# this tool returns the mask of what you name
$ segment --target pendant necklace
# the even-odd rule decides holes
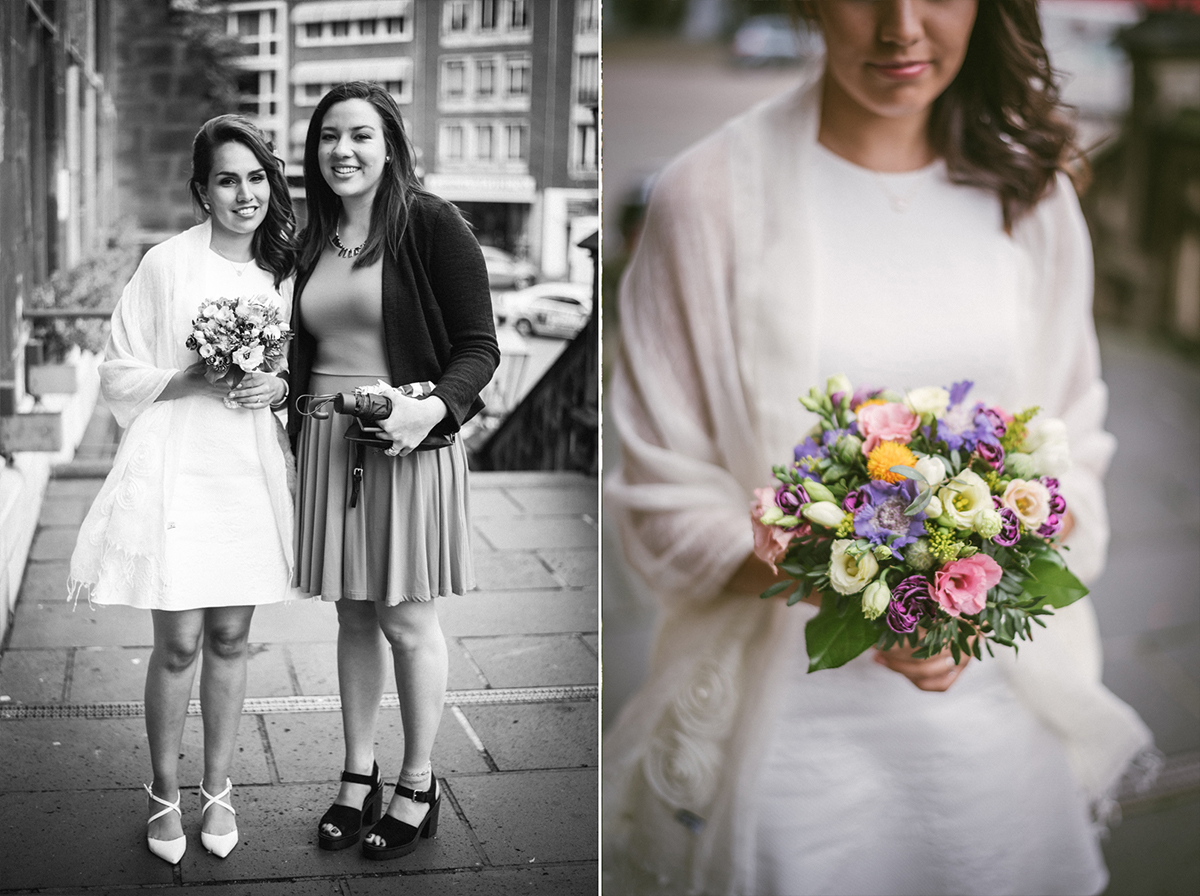
[[[343,258],[353,258],[358,256],[365,245],[366,239],[358,246],[351,249],[343,245],[340,239],[340,227],[335,224],[335,232],[331,238],[331,242],[338,250],[338,257]]]
[[[236,262],[214,246],[209,245],[213,251],[229,263],[234,270],[236,275],[240,277],[244,274],[253,261],[253,257],[245,262]]]
[[[889,184],[886,176],[882,172],[872,171],[881,189],[887,198],[892,209],[897,213],[902,214],[906,212],[922,189],[930,173],[927,169],[917,177],[912,179],[911,184],[907,190],[901,193],[894,191]]]

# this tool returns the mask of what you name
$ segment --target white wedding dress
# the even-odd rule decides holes
[[[907,388],[973,379],[972,397],[1017,410],[1034,403],[1067,421],[1076,467],[1061,479],[1078,521],[1068,562],[1087,581],[1101,570],[1108,530],[1100,479],[1114,446],[1102,426],[1105,399],[1090,316],[1090,257],[1078,205],[1066,179],[1008,236],[994,194],[950,184],[940,163],[918,172],[887,176],[856,167],[815,143],[819,85],[813,83],[747,114],[689,152],[662,175],[621,298],[621,356],[608,398],[608,418],[622,438],[622,466],[606,473],[606,510],[614,514],[629,560],[662,600],[660,625],[648,681],[625,707],[604,742],[604,893],[609,894],[735,894],[739,896],[1097,894],[1108,881],[1091,816],[1133,756],[1151,745],[1146,726],[1101,685],[1093,610],[1086,599],[1060,613],[1015,662],[1007,649],[969,665],[947,693],[924,693],[865,654],[842,668],[807,674],[803,624],[817,609],[728,592],[721,586],[751,551],[749,502],[812,422],[794,398],[838,372],[855,384]]]

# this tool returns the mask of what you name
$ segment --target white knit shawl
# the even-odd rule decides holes
[[[816,421],[795,400],[816,383],[813,230],[807,199],[819,115],[820,77],[814,73],[799,88],[746,112],[673,162],[657,180],[637,250],[623,282],[620,305],[620,355],[607,398],[607,417],[621,439],[622,465],[607,475],[605,508],[615,516],[628,560],[661,599],[660,625],[647,682],[625,708],[603,744],[605,873],[621,892],[745,893],[754,863],[753,799],[757,758],[771,725],[783,644],[794,643],[807,614],[722,587],[753,549],[748,512],[753,489],[771,483],[771,469]],[[1070,182],[1061,176],[1052,193],[1015,227],[1013,239],[1026,256],[1023,380],[1011,393],[1067,423],[1075,467],[1060,479],[1076,520],[1067,562],[1086,582],[1101,573],[1109,536],[1101,479],[1116,443],[1102,428],[1107,399],[1091,315],[1092,271],[1089,238]],[[1014,660],[1011,651],[998,651],[1018,694],[1062,739],[1081,787],[1097,802],[1110,792],[1132,757],[1151,744],[1141,719],[1101,685],[1099,644],[1092,605],[1086,598],[1057,615]]]
[[[175,474],[175,450],[182,424],[178,401],[155,401],[175,373],[199,359],[184,345],[202,300],[217,298],[201,275],[210,252],[211,224],[208,220],[151,248],[143,258],[113,312],[111,333],[100,369],[102,396],[124,432],[112,469],[82,524],[70,565],[69,594],[76,599],[82,593],[98,603],[171,609],[166,600],[170,586],[165,565],[165,518]],[[287,462],[278,437],[279,423],[270,412],[254,412],[258,453],[266,476],[276,530],[289,568],[292,562],[292,502],[287,483]],[[283,320],[290,318],[292,279],[280,284]]]

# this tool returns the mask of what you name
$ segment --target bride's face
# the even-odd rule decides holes
[[[812,6],[820,22],[827,49],[826,73],[840,89],[841,100],[873,115],[892,118],[924,113],[951,83],[963,64],[976,15],[978,0],[817,0]]]

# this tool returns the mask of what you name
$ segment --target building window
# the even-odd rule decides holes
[[[577,124],[576,129],[576,155],[575,162],[577,168],[591,171],[597,168],[597,137],[595,125],[589,124]]]
[[[305,36],[311,40],[319,40],[322,35],[322,22],[305,23]]]
[[[260,30],[260,17],[258,12],[237,13],[237,18],[236,29],[239,36],[245,38],[257,36]]]
[[[481,30],[494,30],[497,25],[497,10],[498,0],[479,0],[479,24]]]
[[[530,81],[531,67],[530,60],[526,57],[509,60],[507,64],[508,72],[508,84],[507,93],[511,96],[528,96],[532,90]]]
[[[476,64],[476,92],[479,97],[491,98],[495,93],[495,82],[496,66],[494,60],[479,60]]]
[[[448,125],[443,128],[443,152],[447,161],[462,161],[464,157],[464,129],[457,125]]]
[[[465,63],[461,60],[445,60],[442,67],[442,96],[449,98],[462,98],[465,94]]]
[[[333,21],[331,30],[333,38],[344,37],[348,37],[349,35],[350,22],[347,20],[343,21]]]
[[[510,160],[526,160],[528,152],[528,126],[523,124],[505,126],[506,136],[506,157]]]
[[[359,31],[362,36],[373,36],[376,34],[377,26],[377,21],[373,19],[363,20],[359,22]]]
[[[577,95],[576,102],[585,105],[590,105],[597,102],[599,93],[599,58],[597,54],[585,54],[577,57]]]
[[[275,10],[261,10],[257,11],[230,13],[227,19],[227,32],[240,39],[243,57],[274,57],[278,55],[278,39],[282,36],[276,33],[277,19]]]
[[[314,83],[309,83],[304,85],[304,95],[305,99],[313,104],[317,103],[324,94],[326,88],[324,84]]]
[[[467,0],[452,0],[447,6],[447,30],[452,33],[461,33],[467,31],[469,23],[469,12]]]
[[[576,11],[576,34],[587,34],[596,33],[599,29],[598,6],[597,0],[577,0]]]
[[[487,161],[491,161],[493,157],[493,127],[489,124],[477,126],[476,131],[476,157],[480,160]]]
[[[509,23],[510,30],[525,30],[529,28],[529,14],[527,0],[511,0]]]
[[[385,20],[385,26],[388,34],[400,34],[405,32],[405,17],[387,17]]]

